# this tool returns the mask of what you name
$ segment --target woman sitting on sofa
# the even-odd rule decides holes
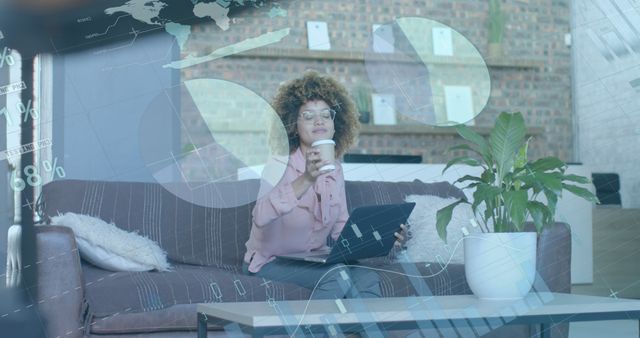
[[[244,273],[278,281],[293,283],[312,290],[312,298],[319,299],[366,297],[382,297],[377,272],[364,268],[347,267],[341,264],[327,265],[276,258],[277,255],[288,254],[320,249],[326,246],[328,235],[337,240],[348,218],[343,172],[339,161],[322,161],[317,149],[310,146],[316,140],[331,139],[336,143],[336,158],[340,157],[354,141],[359,123],[356,109],[345,88],[334,79],[309,71],[303,77],[291,81],[280,87],[273,104],[286,130],[291,151],[283,177],[276,186],[257,201],[253,211],[253,222],[250,237],[246,244],[243,269]],[[335,170],[326,172],[318,169],[329,163],[335,164]],[[397,245],[403,238],[402,234],[396,233]],[[350,282],[345,280],[340,271],[347,272]]]

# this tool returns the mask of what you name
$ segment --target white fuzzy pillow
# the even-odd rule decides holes
[[[456,198],[445,198],[429,195],[408,195],[404,201],[409,202],[417,203],[408,219],[411,236],[406,242],[407,250],[400,260],[415,262],[438,262],[442,264],[464,262],[463,237],[462,226],[471,234],[480,232],[480,230],[473,228],[469,220],[474,217],[471,206],[467,204],[458,205],[453,212],[451,221],[447,228],[447,244],[438,235],[436,227],[436,214],[438,210],[456,201]]]
[[[156,242],[140,235],[120,229],[112,223],[107,223],[100,219],[85,215],[68,212],[51,218],[51,225],[62,225],[71,228],[74,232],[81,256],[86,260],[97,266],[110,271],[149,271],[155,269],[161,271],[167,271],[170,267],[165,253]]]

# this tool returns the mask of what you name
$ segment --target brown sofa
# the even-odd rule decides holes
[[[135,231],[156,241],[166,251],[174,269],[169,272],[113,272],[102,270],[80,259],[72,231],[64,226],[37,226],[38,270],[39,283],[36,292],[41,312],[48,322],[48,337],[195,337],[196,323],[195,304],[205,302],[266,301],[270,296],[276,300],[307,299],[311,291],[295,285],[273,282],[269,288],[261,278],[243,275],[241,269],[244,244],[250,233],[252,203],[232,208],[217,209],[198,206],[177,198],[158,184],[150,183],[61,180],[44,185],[38,204],[38,211],[45,222],[58,213],[73,212],[99,217],[129,231]],[[560,292],[570,292],[570,233],[565,226],[557,225],[546,230],[539,238],[536,288]],[[416,180],[412,182],[345,182],[349,210],[364,205],[401,202],[408,194],[429,194],[444,197],[461,197],[463,192],[446,182],[428,184]],[[469,294],[462,265],[451,264],[437,278],[411,279],[395,273],[381,273],[382,289],[385,297],[399,297],[421,295]],[[394,263],[391,257],[364,260],[360,263],[398,272],[417,271],[423,275],[432,274],[434,265]],[[530,326],[504,326],[489,332],[488,337],[531,337]],[[249,180],[233,183],[220,183],[224,188],[237,194],[257,194],[258,180]],[[554,337],[567,337],[567,325],[558,325],[554,330]],[[222,328],[210,325],[209,336],[226,336]],[[440,335],[433,331],[428,337]]]

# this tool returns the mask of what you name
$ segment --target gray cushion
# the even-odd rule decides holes
[[[433,195],[445,198],[463,198],[464,194],[460,189],[446,182],[425,183],[417,179],[412,182],[391,182],[369,181],[346,181],[345,186],[348,208],[350,211],[359,206],[403,203],[407,195]]]

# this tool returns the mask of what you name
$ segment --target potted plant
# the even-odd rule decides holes
[[[498,58],[502,56],[502,41],[504,29],[505,18],[503,13],[501,9],[501,5],[500,0],[489,0],[489,35],[488,56],[491,58]]]
[[[354,93],[354,101],[359,112],[359,121],[364,124],[369,123],[372,110],[371,96],[371,92],[368,88],[363,85],[358,85]]]
[[[588,178],[565,173],[567,165],[556,157],[547,157],[528,162],[527,155],[529,139],[525,140],[526,129],[522,113],[501,113],[487,139],[462,124],[456,127],[458,134],[471,143],[455,146],[449,150],[464,150],[478,155],[479,159],[468,156],[457,157],[448,162],[443,173],[453,165],[462,164],[477,167],[478,176],[466,175],[455,182],[467,185],[462,189],[473,189],[473,202],[463,198],[437,211],[436,225],[439,236],[446,241],[447,227],[455,207],[461,204],[470,204],[475,216],[471,221],[472,225],[481,229],[482,233],[464,238],[465,261],[465,272],[470,288],[478,297],[488,299],[513,299],[522,298],[530,291],[535,274],[536,244],[537,236],[545,225],[553,224],[557,202],[564,189],[589,201],[598,203],[596,196],[588,190],[571,183],[586,184],[591,182]],[[525,223],[531,218],[538,232],[523,232]],[[539,200],[543,195],[547,201]]]

